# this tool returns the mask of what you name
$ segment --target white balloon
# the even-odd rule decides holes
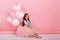
[[[9,16],[8,15],[7,21],[10,23],[12,23],[12,18]]]
[[[20,23],[18,19],[13,19],[12,23],[14,26],[18,26],[19,24]]]
[[[22,10],[21,9],[21,5],[14,5],[13,8],[13,10],[18,11]]]
[[[22,12],[16,12],[16,15],[18,19],[21,19],[24,15],[24,13]]]

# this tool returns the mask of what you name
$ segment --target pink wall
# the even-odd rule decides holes
[[[8,14],[7,12],[10,8],[11,10],[12,5],[16,4],[20,4],[22,1],[24,5],[24,7],[29,14],[30,16],[31,22],[35,29],[40,33],[60,33],[60,1],[58,0],[0,0],[0,31],[15,31],[17,29],[14,27],[10,24],[9,25],[6,19]]]

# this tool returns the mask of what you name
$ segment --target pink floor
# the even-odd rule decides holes
[[[40,39],[29,37],[23,37],[25,38],[21,37],[18,37],[14,34],[0,34],[0,40],[60,40],[60,34],[41,34],[39,35],[43,38],[41,39]]]

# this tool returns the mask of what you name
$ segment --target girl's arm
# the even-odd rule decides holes
[[[30,28],[32,28],[32,24],[30,22]]]

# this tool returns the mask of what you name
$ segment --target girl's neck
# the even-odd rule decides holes
[[[29,20],[24,20],[27,21]]]

